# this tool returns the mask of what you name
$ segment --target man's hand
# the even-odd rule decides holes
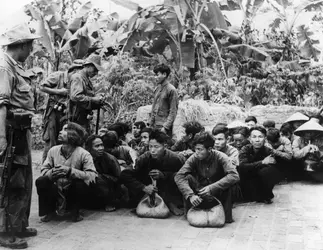
[[[153,178],[155,180],[161,179],[165,178],[165,176],[160,170],[154,169],[149,172],[149,176]]]
[[[119,164],[120,165],[126,164],[126,161],[120,159],[117,160]]]
[[[189,198],[190,202],[191,203],[193,207],[195,207],[201,204],[202,200],[199,196],[195,195],[194,195]]]
[[[307,153],[313,153],[320,150],[318,148],[316,145],[310,144],[304,147],[304,148]]]
[[[4,153],[7,147],[7,141],[5,136],[0,136],[0,155],[1,157]]]
[[[97,104],[103,104],[104,102],[104,97],[101,95],[97,96],[96,96],[92,98],[92,102],[96,103]]]
[[[158,192],[157,186],[156,188],[155,186],[151,184],[147,186],[146,185],[143,189],[143,193],[144,192],[149,195],[153,194],[154,192]]]
[[[205,187],[199,190],[198,194],[200,194],[198,195],[202,197],[209,196],[211,195],[210,187],[208,186]]]
[[[262,164],[267,165],[271,164],[275,164],[276,162],[275,158],[272,156],[270,155],[268,156],[262,160]]]
[[[52,173],[52,177],[55,178],[65,177],[70,173],[71,169],[70,167],[62,165],[59,165],[54,168]]]

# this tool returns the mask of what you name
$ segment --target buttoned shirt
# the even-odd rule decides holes
[[[97,173],[93,161],[93,159],[90,153],[81,147],[76,147],[72,154],[67,158],[63,155],[62,150],[62,145],[58,145],[51,148],[48,152],[47,157],[41,168],[41,172],[43,176],[48,176],[51,180],[53,170],[55,166],[62,165],[67,166],[71,168],[71,172],[69,178],[74,179],[80,179],[84,181],[88,186],[91,182],[95,182],[95,178],[97,177]]]
[[[234,184],[239,181],[239,175],[235,167],[232,163],[228,156],[221,152],[214,150],[212,150],[207,158],[203,160],[198,159],[195,152],[185,163],[183,167],[179,170],[175,177],[176,183],[179,189],[182,193],[185,199],[187,199],[193,195],[194,195],[194,192],[190,186],[187,179],[187,175],[191,175],[195,177],[200,187],[209,186],[212,194],[219,190],[224,190],[228,188]]]
[[[152,108],[150,125],[153,127],[156,126],[162,126],[167,129],[171,129],[174,121],[176,117],[179,103],[178,96],[177,92],[175,87],[166,81],[157,87],[154,92],[154,98]]]
[[[18,62],[15,61],[11,56],[4,52],[0,52],[0,105],[6,105],[8,109],[13,111],[18,110],[35,111],[34,100],[34,92],[32,91],[31,82],[29,75]]]

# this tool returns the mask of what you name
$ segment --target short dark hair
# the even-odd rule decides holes
[[[67,131],[68,129],[67,136],[67,143],[72,145],[75,146],[82,146],[84,142],[85,139],[86,141],[87,134],[85,130],[82,126],[78,124],[73,122],[69,122],[67,125]]]
[[[149,140],[155,140],[159,143],[164,145],[165,144],[168,142],[168,136],[164,133],[157,129],[153,129],[150,134],[149,136]]]
[[[289,123],[285,123],[281,126],[280,130],[281,134],[285,136],[289,135],[287,134],[291,134],[293,133],[293,129],[291,124]]]
[[[146,132],[150,135],[152,131],[152,128],[146,127],[142,129],[140,133],[142,133]]]
[[[212,129],[212,133],[214,136],[222,133],[224,134],[227,139],[229,135],[229,129],[225,126],[221,125],[217,125]]]
[[[169,67],[167,65],[163,64],[158,64],[160,65],[155,66],[153,70],[154,73],[157,74],[159,72],[163,74],[166,73],[166,77],[168,77],[169,76],[171,71]]]
[[[122,122],[118,122],[113,124],[109,126],[108,125],[108,130],[113,131],[115,131],[117,134],[119,138],[126,136],[124,135],[126,134],[131,131],[131,130],[128,124]]]
[[[193,145],[193,146],[197,146],[195,145],[200,144],[204,145],[205,148],[210,149],[208,148],[213,148],[214,146],[215,141],[213,136],[208,132],[203,132],[197,133],[194,138]]]
[[[231,134],[240,134],[244,136],[244,137],[248,137],[250,133],[249,128],[245,127],[239,127],[234,129],[233,128],[233,133]]]
[[[142,129],[146,127],[146,124],[142,121],[138,121],[134,123],[134,127],[135,126],[140,129]]]
[[[274,143],[278,141],[280,137],[280,131],[278,129],[274,128],[269,128],[267,131],[267,140]]]
[[[199,122],[195,121],[190,121],[192,122],[187,122],[182,126],[185,128],[185,132],[187,135],[192,134],[194,138],[195,134],[196,134],[200,132],[205,130],[205,129]]]
[[[276,126],[275,121],[271,120],[267,120],[263,122],[263,126],[266,128],[275,128],[275,124]]]
[[[256,130],[260,132],[266,136],[267,132],[265,128],[262,126],[254,126],[256,127],[252,127],[250,130],[250,135],[252,132],[252,131]]]
[[[117,133],[118,132],[113,131],[108,131],[104,136],[103,134],[102,139],[104,147],[109,149],[118,146],[119,139]]]
[[[257,120],[255,116],[248,116],[245,120],[246,123],[250,121],[254,121],[257,125]]]
[[[98,135],[94,134],[92,135],[91,135],[88,137],[86,142],[85,145],[86,150],[90,152],[92,149],[93,145],[93,141],[97,139],[101,139],[102,141],[102,138]]]

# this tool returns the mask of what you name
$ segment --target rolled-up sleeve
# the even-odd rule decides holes
[[[55,72],[51,74],[39,85],[42,87],[52,88],[57,87],[60,77],[61,73],[59,72]]]
[[[13,75],[6,69],[2,67],[0,69],[0,106],[9,104],[9,100],[12,92],[12,90],[14,79]]]

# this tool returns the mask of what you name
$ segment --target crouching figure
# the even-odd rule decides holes
[[[72,214],[72,220],[76,222],[83,219],[79,212],[81,204],[86,198],[90,196],[91,191],[90,184],[95,182],[97,175],[91,154],[80,146],[83,145],[86,132],[80,125],[71,122],[65,125],[59,134],[58,139],[62,144],[51,148],[48,152],[47,157],[41,168],[42,176],[36,180],[36,185],[39,198],[39,216],[45,216],[41,219],[44,223],[50,221],[56,214],[61,216],[65,215],[68,209]]]
[[[214,197],[221,201],[224,209],[225,217],[225,222],[229,223],[233,222],[232,215],[232,206],[231,187],[240,180],[236,168],[232,163],[228,156],[223,153],[213,149],[215,141],[212,135],[207,132],[201,132],[195,136],[193,144],[195,148],[195,153],[188,159],[184,165],[178,172],[175,177],[175,181],[185,200],[185,210],[188,211],[191,207],[205,209],[212,209],[214,202]]]
[[[175,153],[165,148],[165,145],[167,141],[167,137],[164,133],[157,130],[154,130],[151,134],[149,140],[149,151],[138,157],[135,165],[135,169],[127,169],[122,172],[120,177],[123,184],[128,188],[130,199],[130,206],[136,207],[141,199],[146,195],[153,197],[155,193],[158,193],[166,204],[171,212],[176,215],[180,215],[184,212],[180,209],[179,209],[182,204],[181,195],[174,181],[174,176],[178,170],[182,167],[183,163],[182,158]],[[154,184],[155,180],[158,184]]]

